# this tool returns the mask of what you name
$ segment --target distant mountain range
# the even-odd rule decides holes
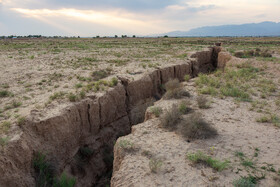
[[[263,22],[259,23],[253,23],[238,25],[232,25],[210,26],[201,27],[193,29],[192,29],[188,31],[175,31],[167,33],[161,34],[158,36],[163,36],[165,35],[173,37],[184,37],[197,36],[201,37],[212,36],[280,36],[280,21],[279,23],[273,22]]]

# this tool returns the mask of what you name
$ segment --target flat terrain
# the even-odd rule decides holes
[[[228,62],[226,68],[207,74],[201,74],[193,80],[186,76],[186,81],[179,86],[185,90],[185,95],[180,99],[167,99],[175,90],[169,92],[167,85],[161,85],[167,89],[167,94],[151,108],[147,109],[147,122],[133,127],[132,134],[119,139],[120,149],[124,149],[123,162],[119,163],[120,170],[114,174],[112,181],[115,186],[128,186],[133,183],[142,182],[144,186],[171,186],[175,184],[201,186],[226,186],[242,183],[267,186],[279,186],[280,162],[280,53],[280,38],[265,38],[96,38],[80,39],[76,38],[0,40],[0,147],[4,148],[22,126],[30,113],[40,117],[39,121],[59,113],[60,109],[94,94],[98,95],[116,85],[119,81],[118,77],[136,79],[145,73],[172,64],[181,64],[189,60],[192,52],[201,50],[221,41],[225,50],[236,56]],[[183,125],[193,121],[198,115],[208,124],[216,130],[217,135],[207,139],[186,138],[188,130]],[[175,118],[184,121],[170,130],[163,127],[164,121],[163,117],[169,111],[174,109],[173,104],[185,112]],[[174,82],[169,87],[174,89],[178,84]],[[201,95],[208,101],[203,102]],[[115,153],[115,160],[120,156]],[[215,133],[213,129],[208,134]],[[190,117],[197,113],[196,117]]]
[[[280,38],[152,38],[148,39],[142,38],[103,38],[81,39],[26,39],[0,40],[0,115],[1,133],[5,133],[17,123],[20,123],[32,112],[47,118],[47,112],[64,107],[67,103],[77,101],[94,92],[101,92],[116,84],[115,76],[119,75],[132,76],[136,76],[150,70],[167,65],[185,62],[189,57],[189,52],[201,50],[211,45],[216,42],[222,42],[227,50],[233,54],[239,50],[249,50],[258,48],[263,51],[268,50],[273,56],[268,58],[260,57],[249,58],[266,66],[269,64],[280,64]],[[279,67],[273,70],[279,72]],[[106,81],[99,81],[104,78]]]
[[[183,63],[188,58],[187,51],[194,51],[206,46],[199,46],[188,44],[183,40],[165,39],[105,39],[37,39],[15,40],[0,40],[0,95],[0,124],[4,121],[4,126],[1,131],[7,131],[17,120],[30,114],[30,110],[34,113],[38,113],[43,116],[47,115],[45,111],[50,111],[64,106],[69,102],[74,102],[84,98],[87,94],[105,91],[107,88],[116,84],[115,75],[137,76],[146,71],[169,64]],[[106,81],[99,81],[104,78]]]

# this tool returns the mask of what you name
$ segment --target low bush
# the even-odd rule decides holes
[[[9,130],[11,126],[11,122],[9,121],[3,121],[0,126],[0,130],[3,130],[5,132]]]
[[[179,110],[177,106],[173,105],[172,108],[163,115],[160,118],[160,122],[161,120],[160,126],[166,129],[171,130],[175,130],[179,121],[180,121],[181,115],[182,115]]]
[[[191,112],[192,109],[188,106],[190,106],[190,102],[187,100],[182,101],[179,105],[179,108],[178,108],[181,114],[189,114],[187,113]]]
[[[111,74],[111,70],[109,69],[105,69],[103,70],[95,71],[92,73],[93,79],[94,81],[98,81],[99,80],[107,77]]]
[[[196,100],[199,108],[204,109],[210,108],[209,102],[207,98],[204,96],[198,96]]]
[[[17,124],[20,126],[24,125],[25,121],[26,123],[26,118],[21,116],[21,118],[20,116],[17,120]]]
[[[8,137],[1,137],[0,140],[0,146],[4,147],[7,143],[8,143],[9,139]]]
[[[6,90],[0,90],[0,98],[4,97],[8,97],[10,94],[10,92]]]
[[[55,182],[54,187],[74,187],[76,183],[76,179],[72,177],[68,177],[65,173],[62,173],[61,177]]]
[[[75,178],[69,177],[64,173],[62,174],[60,178],[57,178],[56,176],[58,172],[58,170],[55,164],[47,160],[45,155],[39,152],[36,152],[33,159],[33,167],[35,171],[36,176],[35,177],[36,182],[36,186],[41,187],[46,187],[50,186],[57,187],[74,187],[74,186],[76,182]]]
[[[118,83],[118,79],[115,77],[113,77],[110,82],[109,85],[112,87],[117,85]]]
[[[189,81],[191,77],[190,78],[190,74],[189,76],[188,74],[184,76],[184,79],[187,83]]]
[[[75,102],[77,100],[77,96],[75,94],[71,93],[69,93],[68,98],[70,102]]]
[[[159,117],[160,116],[162,112],[162,108],[158,107],[153,107],[150,109],[153,114],[157,117]]]
[[[169,81],[165,84],[165,86],[166,92],[164,96],[162,97],[165,99],[179,99],[183,97],[190,97],[190,93],[184,90],[183,89],[183,88],[178,79],[174,79]]]
[[[184,137],[190,139],[205,139],[214,137],[218,134],[216,130],[216,129],[213,128],[210,123],[206,122],[201,116],[202,115],[198,113],[194,113],[189,116],[180,121],[180,122],[178,125],[178,133],[182,135]]]
[[[36,175],[35,180],[36,178],[36,186],[52,186],[55,182],[55,176],[57,172],[57,170],[55,166],[50,162],[46,160],[46,155],[43,154],[39,152],[37,152],[34,157],[33,160],[33,166],[35,170]]]

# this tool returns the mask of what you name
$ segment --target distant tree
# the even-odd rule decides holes
[[[80,36],[77,37],[80,38]]]
[[[96,38],[100,38],[99,34],[98,36],[97,34]]]
[[[168,35],[164,35],[164,38],[168,38]]]
[[[133,38],[136,38],[135,34],[134,36],[133,34]]]

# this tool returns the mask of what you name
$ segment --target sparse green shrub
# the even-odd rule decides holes
[[[95,82],[94,85],[94,91],[96,92],[100,90],[100,83],[99,82]]]
[[[256,187],[257,182],[256,178],[252,176],[247,176],[249,177],[241,177],[238,179],[236,179],[233,183],[234,187]]]
[[[69,177],[64,173],[62,173],[61,177],[55,182],[54,187],[74,187],[76,183],[76,179],[73,177]]]
[[[244,156],[245,158],[245,154],[242,152],[237,152],[239,151],[235,152],[235,156],[236,156],[242,159]]]
[[[199,108],[204,109],[210,108],[209,102],[207,98],[204,96],[198,96],[196,100]]]
[[[131,151],[135,150],[135,145],[131,142],[127,140],[120,140],[118,143],[118,147],[122,149],[123,150],[127,151]]]
[[[214,137],[218,134],[216,130],[207,122],[200,116],[202,115],[198,113],[194,113],[189,116],[181,121],[180,122],[178,125],[178,133],[182,135],[183,137],[191,139],[205,139]]]
[[[215,159],[210,156],[207,155],[200,151],[197,151],[199,152],[187,154],[187,158],[195,164],[200,163],[206,164],[207,166],[211,167],[216,170],[219,171],[221,171],[227,168],[228,168],[230,162],[228,160],[224,161],[222,161]]]
[[[192,109],[188,106],[190,106],[190,102],[187,100],[182,101],[179,105],[179,108],[178,108],[181,114],[188,114]]]
[[[158,107],[153,107],[150,109],[153,114],[157,117],[159,117],[160,116],[162,112],[162,108]]]
[[[47,186],[51,186],[54,184],[55,180],[55,176],[57,172],[55,165],[50,162],[46,160],[46,155],[43,154],[39,152],[36,152],[33,159],[33,167],[35,171],[36,175],[35,180],[36,178],[36,186],[40,187]]]
[[[242,157],[242,161],[241,164],[246,167],[255,168],[254,163],[251,159],[245,158],[244,160]]]
[[[9,137],[1,137],[0,140],[0,145],[3,147],[8,143],[9,139]]]
[[[1,124],[0,129],[1,131],[1,129],[5,132],[9,130],[11,126],[11,122],[9,121],[3,121]]]
[[[250,101],[250,97],[249,94],[236,87],[225,87],[221,89],[221,93],[225,96],[236,97],[234,98],[239,98],[243,101]]]
[[[280,127],[280,117],[279,117],[275,115],[271,114],[272,115],[264,116],[259,118],[258,117],[256,121],[262,123],[273,123],[275,126]]]
[[[16,108],[22,105],[22,103],[18,101],[14,101],[16,100],[12,101],[12,104],[13,108]]]
[[[57,170],[54,163],[51,162],[46,159],[46,155],[43,154],[39,152],[36,152],[33,159],[33,167],[35,171],[36,177],[35,175],[36,182],[36,186],[41,187],[46,187],[50,186],[59,187],[72,187],[74,186],[76,182],[75,178],[69,177],[64,173],[63,173],[59,179],[56,178]]]
[[[216,96],[218,93],[216,89],[212,87],[206,87],[201,89],[198,91],[202,94],[206,94],[214,96]]]
[[[7,97],[10,95],[10,92],[6,90],[0,90],[0,98]]]
[[[54,93],[53,95],[51,95],[49,99],[52,101],[57,99],[61,99],[65,97],[64,96],[67,94],[64,92],[58,92]]]
[[[157,173],[163,164],[163,162],[159,159],[151,158],[153,159],[150,159],[149,163],[149,167],[151,171],[151,172],[156,173]]]
[[[83,87],[83,84],[81,83],[77,83],[76,85],[75,83],[75,88],[78,89]]]
[[[195,82],[199,89],[198,91],[203,94],[209,94],[214,96],[216,95],[227,96],[236,98],[236,100],[248,102],[253,101],[250,95],[252,91],[252,85],[253,81],[257,82],[258,73],[260,69],[252,67],[249,63],[243,63],[245,64],[238,65],[238,69],[227,69],[223,72],[218,71],[211,75],[203,75],[199,74],[199,76]]]
[[[269,116],[264,116],[259,118],[255,121],[262,123],[267,123],[271,122],[271,120]]]
[[[85,91],[81,91],[79,94],[82,100],[83,99],[84,99],[86,95]]]
[[[182,115],[179,110],[177,106],[173,105],[172,108],[163,115],[161,115],[160,120],[161,121],[160,126],[166,129],[171,130],[175,130],[177,128],[177,124],[178,124],[181,118],[181,114]]]
[[[20,126],[24,125],[25,121],[26,123],[26,118],[21,116],[21,118],[20,116],[17,120],[17,124]]]
[[[68,98],[70,102],[74,102],[77,101],[77,96],[75,94],[71,93],[69,93]]]
[[[191,77],[190,76],[189,74],[188,74],[184,76],[184,79],[187,83],[189,81]]]
[[[118,83],[118,79],[115,77],[114,76],[111,80],[109,85],[112,87],[117,85]]]

